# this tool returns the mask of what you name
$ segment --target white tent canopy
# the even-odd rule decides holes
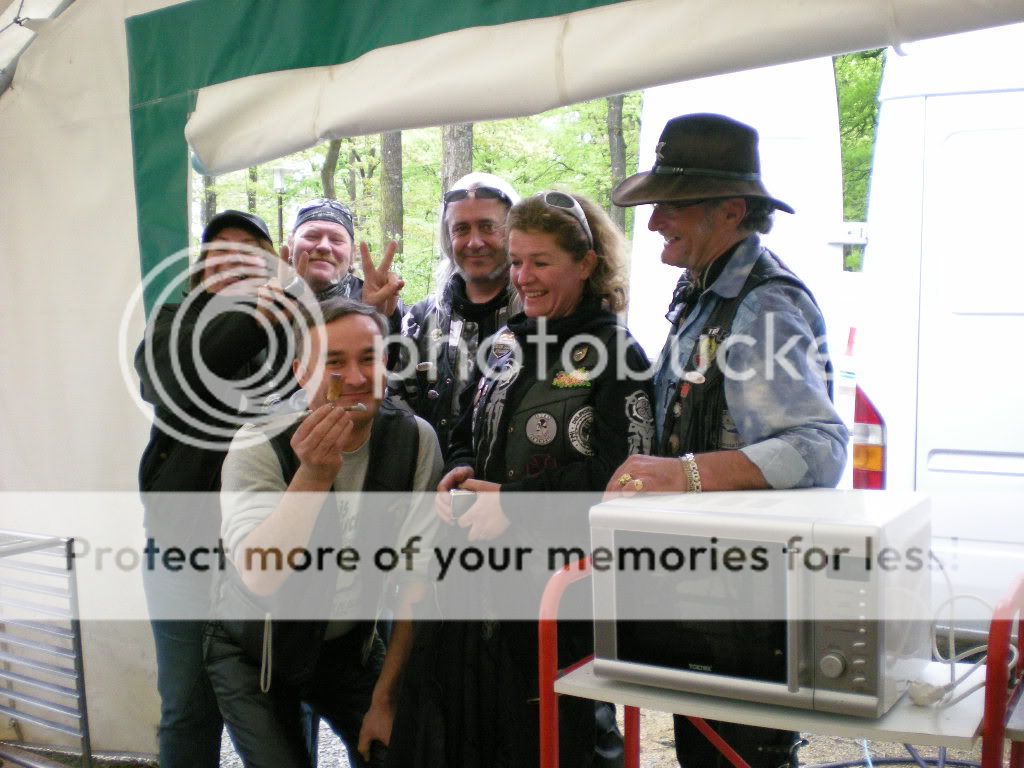
[[[203,88],[185,133],[204,170],[217,175],[279,157],[328,139],[383,131],[533,114],[565,104],[655,85],[843,52],[888,46],[956,31],[1011,22],[1022,17],[1020,2],[944,2],[940,0],[831,0],[815,3],[793,0],[759,3],[740,1],[631,0],[559,16],[464,29],[371,51],[357,60],[336,65],[268,73]]]

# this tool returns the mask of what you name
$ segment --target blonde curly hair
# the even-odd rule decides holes
[[[622,312],[627,305],[628,293],[626,242],[623,234],[603,209],[584,196],[562,192],[577,201],[584,213],[593,238],[593,248],[597,257],[596,265],[586,283],[585,293],[601,298],[606,308],[613,312]],[[547,192],[541,192],[519,202],[510,209],[506,225],[508,231],[537,232],[553,235],[559,248],[567,252],[577,261],[583,260],[591,246],[582,225],[569,210],[547,204],[544,198]]]

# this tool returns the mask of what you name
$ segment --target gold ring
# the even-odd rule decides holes
[[[634,490],[638,492],[642,492],[644,488],[644,484],[643,479],[637,478],[633,480]]]
[[[628,483],[633,480],[631,474],[627,472],[622,475],[618,478],[618,483],[620,486],[624,486]]]

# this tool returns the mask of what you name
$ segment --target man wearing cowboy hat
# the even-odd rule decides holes
[[[759,235],[770,231],[774,209],[793,213],[792,207],[770,195],[761,180],[757,131],[721,114],[689,114],[669,120],[661,134],[654,168],[626,179],[613,190],[612,201],[620,206],[654,204],[648,227],[664,237],[661,261],[683,269],[667,315],[672,328],[655,370],[656,456],[632,456],[616,470],[607,490],[612,494],[648,491],[679,492],[836,486],[845,464],[848,431],[831,402],[831,373],[823,318],[808,288],[774,254],[760,244]],[[714,725],[753,768],[795,764],[795,734],[746,726]],[[738,657],[757,643],[759,654],[785,640],[783,622],[752,622],[734,637],[716,637],[709,652]],[[676,718],[677,756],[685,768],[727,765],[717,752],[684,718]]]

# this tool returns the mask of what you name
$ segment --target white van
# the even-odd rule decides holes
[[[868,215],[869,238],[864,261],[863,311],[857,336],[858,378],[862,411],[869,401],[884,424],[884,462],[870,469],[884,472],[884,487],[892,489],[1006,488],[1024,491],[1024,398],[1020,380],[1024,370],[1024,244],[1020,232],[1024,176],[1024,28],[1024,23],[908,45],[904,56],[889,52],[880,93],[881,106]]]
[[[881,105],[868,211],[868,233],[856,346],[857,372],[854,487],[927,490],[933,499],[935,535],[945,538],[948,560],[958,565],[961,577],[992,597],[1021,572],[1024,499],[1024,243],[1020,230],[1024,179],[1024,23],[915,43],[888,54],[880,94]],[[986,566],[970,576],[972,561]]]

